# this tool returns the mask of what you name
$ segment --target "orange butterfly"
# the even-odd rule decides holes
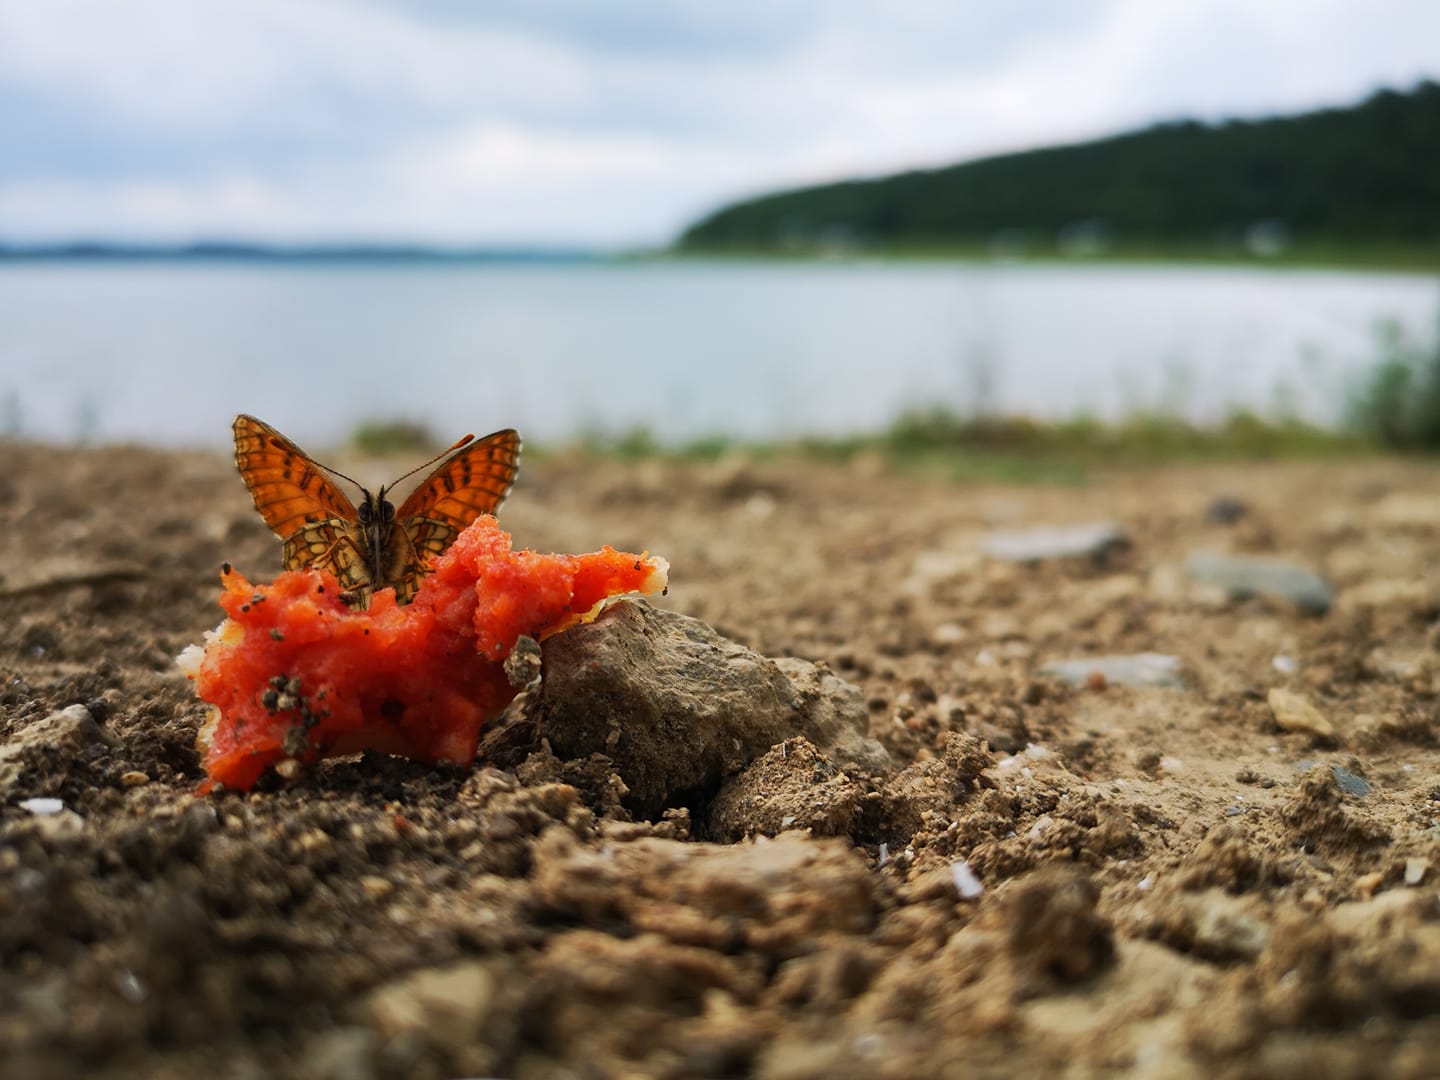
[[[494,512],[509,493],[518,470],[521,441],[517,432],[508,428],[476,441],[468,434],[442,455],[444,459],[397,509],[384,497],[394,483],[382,487],[374,495],[350,478],[321,465],[270,425],[244,413],[233,422],[236,464],[263,519],[284,542],[283,557],[285,569],[324,568],[336,575],[351,606],[367,608],[373,590],[393,585],[398,603],[408,603],[417,590],[429,556],[438,556],[480,515]],[[364,497],[358,510],[326,473],[355,483]],[[398,478],[403,480],[437,458]]]

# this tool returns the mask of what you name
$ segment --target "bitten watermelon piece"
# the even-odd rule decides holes
[[[663,559],[605,549],[581,556],[512,550],[511,538],[489,515],[478,518],[436,562],[409,605],[396,605],[393,589],[378,590],[364,612],[346,606],[334,575],[320,570],[284,571],[269,585],[253,585],[228,565],[222,572],[221,604],[228,617],[202,646],[191,646],[179,661],[211,709],[198,740],[208,778],[201,791],[219,786],[248,790],[267,768],[290,757],[303,763],[368,749],[407,756],[425,762],[471,763],[483,725],[502,711],[516,693],[502,667],[520,634],[540,639],[594,617],[607,598],[634,592],[653,594],[665,590],[669,565]]]

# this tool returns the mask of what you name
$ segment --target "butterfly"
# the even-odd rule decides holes
[[[398,603],[409,603],[428,569],[426,559],[444,552],[459,533],[481,515],[494,512],[509,493],[518,470],[521,442],[516,430],[503,429],[478,440],[468,434],[448,450],[372,494],[353,479],[320,464],[272,426],[243,413],[234,419],[235,461],[260,515],[282,541],[285,569],[321,568],[331,571],[340,582],[345,600],[355,608],[367,608],[374,590],[393,586]],[[385,495],[395,484],[438,460],[440,464],[409,494],[397,511]],[[363,496],[358,510],[329,475],[354,483]]]

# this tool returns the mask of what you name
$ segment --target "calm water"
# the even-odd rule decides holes
[[[235,412],[254,412],[311,446],[341,440],[359,417],[423,418],[440,437],[510,425],[544,441],[644,424],[668,440],[722,432],[758,437],[880,428],[905,407],[934,403],[1054,417],[1085,411],[1111,417],[1135,408],[1166,408],[1206,420],[1234,405],[1293,408],[1315,419],[1332,419],[1347,386],[1377,356],[1377,323],[1394,319],[1420,340],[1432,340],[1440,307],[1440,283],[1418,276],[1215,269],[847,264],[302,265],[88,264],[0,265],[0,430],[53,439],[134,439],[173,444],[224,445]]]

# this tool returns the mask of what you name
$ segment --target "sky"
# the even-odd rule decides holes
[[[688,223],[734,198],[855,175],[872,175],[1103,135],[1167,119],[1269,115],[1355,101],[1382,84],[1400,89],[1440,75],[1440,2],[1432,0],[889,0],[129,0],[0,0],[0,241],[185,242],[203,238],[285,243],[359,242],[631,248],[666,244]]]

